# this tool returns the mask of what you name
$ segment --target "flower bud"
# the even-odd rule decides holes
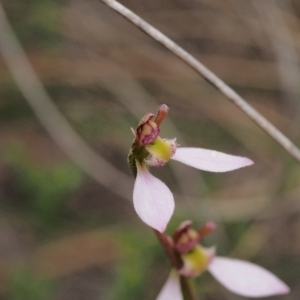
[[[142,119],[136,131],[136,133],[135,137],[138,142],[139,146],[143,146],[147,145],[155,140],[158,136],[160,132],[160,129],[158,125],[153,121],[151,121],[154,115],[152,114],[146,114]]]
[[[190,228],[191,226],[191,221],[184,221],[175,232],[173,236],[174,243],[176,251],[181,254],[191,251],[198,243],[200,239],[200,237],[196,230]]]

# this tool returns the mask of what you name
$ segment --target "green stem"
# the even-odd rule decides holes
[[[197,300],[196,292],[195,290],[194,283],[191,278],[183,277],[185,276],[180,276],[180,282],[183,295],[184,300]]]

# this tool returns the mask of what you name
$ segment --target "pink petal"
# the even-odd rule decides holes
[[[174,272],[176,271],[172,271],[169,276],[161,291],[156,299],[157,300],[183,300],[183,298],[181,290],[179,278],[177,273]]]
[[[134,207],[137,213],[142,220],[148,225],[156,229],[163,233],[173,213],[174,209],[174,200],[173,195],[167,186],[160,180],[152,175],[147,169],[137,165],[137,175],[134,187],[133,195]]]
[[[179,147],[176,151],[172,158],[183,163],[201,170],[209,171],[214,172],[224,172],[234,170],[243,167],[248,166],[253,164],[253,161],[247,158],[243,157],[235,156],[227,154],[212,150],[197,148],[183,148]]]
[[[248,297],[262,297],[289,293],[290,290],[288,286],[273,274],[269,271],[259,266],[252,263],[240,260],[221,257],[215,257],[212,261],[208,268],[208,270],[215,278],[217,280],[229,290],[237,294]]]

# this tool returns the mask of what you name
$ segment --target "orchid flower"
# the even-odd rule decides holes
[[[147,168],[150,166],[162,166],[171,159],[178,161],[201,170],[213,172],[226,172],[254,164],[251,160],[247,158],[226,154],[212,150],[197,148],[190,148],[178,147],[175,139],[163,139],[159,137],[160,129],[160,125],[166,117],[169,108],[164,104],[159,107],[158,114],[153,122],[154,115],[150,113],[146,114],[140,122],[136,130],[131,129],[134,135],[134,140],[128,157],[128,161],[132,172],[136,179],[133,194],[133,201],[135,210],[141,219],[148,225],[162,233],[165,229],[174,211],[174,200],[173,195],[167,186],[160,180],[152,175]]]
[[[207,270],[219,283],[232,292],[242,296],[257,298],[289,293],[290,289],[286,284],[269,271],[255,264],[242,260],[215,256],[215,248],[204,248],[197,242],[215,227],[214,223],[209,222],[198,232],[190,228],[192,222],[186,221],[179,228],[175,233],[173,239],[175,248],[177,252],[181,257],[183,264],[181,270],[173,270],[158,296],[156,300],[183,300],[183,296],[181,290],[179,276],[194,277],[198,276]]]

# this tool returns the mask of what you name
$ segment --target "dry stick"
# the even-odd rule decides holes
[[[99,0],[101,1],[120,14],[135,25],[141,30],[160,43],[168,49],[174,54],[191,67],[212,85],[216,88],[226,97],[238,107],[251,119],[269,135],[276,141],[292,156],[300,163],[300,150],[282,133],[272,124],[249,104],[239,95],[219,78],[212,72],[202,64],[194,57],[161,32],[152,26],[130,10],[121,4],[114,0]]]

